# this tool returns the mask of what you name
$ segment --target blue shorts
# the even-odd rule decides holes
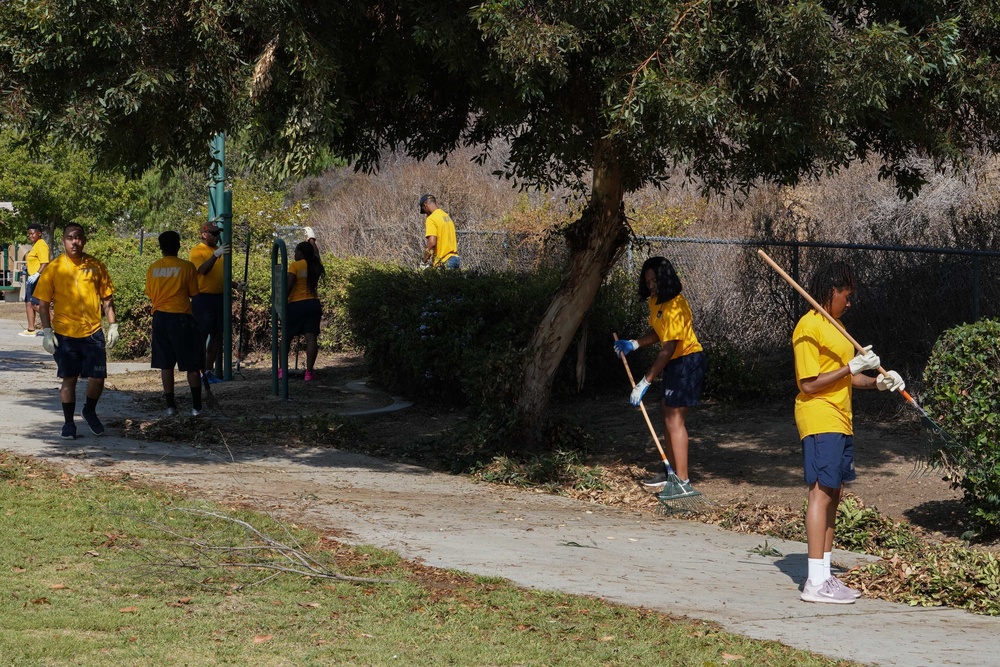
[[[822,433],[802,438],[804,481],[810,486],[817,482],[824,487],[838,490],[844,483],[857,479],[854,464],[853,437],[845,434],[835,433]]]
[[[96,378],[107,378],[107,367],[105,343],[103,330],[99,329],[91,335],[83,338],[74,338],[55,333],[55,339],[58,345],[53,356],[57,364],[57,377],[62,378],[73,377]]]
[[[664,369],[662,375],[663,397],[663,404],[668,407],[693,407],[700,404],[700,399],[707,363],[707,358],[703,352],[697,352],[671,360]]]
[[[35,305],[40,305],[39,299],[35,298],[33,295],[34,290],[37,285],[38,280],[37,277],[34,281],[26,280],[25,285],[25,302]]]
[[[222,293],[214,294],[201,293],[191,298],[193,314],[203,342],[213,335],[221,336],[223,327],[223,308],[224,302]]]
[[[302,334],[319,334],[322,315],[322,308],[319,299],[306,299],[287,304],[288,327],[287,334],[290,338]]]
[[[192,315],[188,314],[154,311],[152,319],[151,368],[172,370],[175,365],[182,371],[201,371],[205,361],[205,357],[198,328]]]

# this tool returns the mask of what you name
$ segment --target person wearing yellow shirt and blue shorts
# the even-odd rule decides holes
[[[707,364],[706,357],[694,331],[692,311],[688,302],[681,294],[682,283],[670,261],[663,257],[654,257],[647,260],[641,269],[638,284],[639,297],[648,302],[650,330],[639,339],[615,341],[614,348],[616,354],[627,354],[644,346],[660,344],[660,351],[650,368],[635,386],[630,396],[630,403],[637,406],[653,380],[662,373],[662,409],[666,434],[664,441],[667,458],[681,482],[681,491],[691,493],[688,465],[689,436],[686,426],[686,415],[689,408],[699,405]],[[668,483],[665,474],[643,482],[650,489],[661,489]]]
[[[39,311],[40,301],[32,295],[41,273],[50,262],[50,249],[43,237],[41,226],[37,223],[30,223],[28,227],[28,238],[32,246],[25,256],[25,270],[27,274],[25,282],[25,303],[28,328],[19,335],[27,337],[33,337],[37,335],[35,326],[36,322],[36,316]]]
[[[456,269],[460,269],[460,258],[457,251],[457,242],[455,226],[449,215],[442,209],[437,206],[435,197],[430,194],[424,194],[419,201],[419,211],[426,216],[425,223],[425,246],[421,265]]]
[[[230,251],[230,245],[219,243],[221,232],[220,228],[212,222],[201,225],[201,242],[190,251],[189,260],[195,265],[198,275],[199,292],[192,300],[193,315],[200,331],[205,358],[203,379],[206,385],[221,382],[212,371],[222,346],[224,297],[224,262],[217,261]]]
[[[167,417],[177,415],[174,385],[174,366],[186,374],[192,397],[192,416],[199,416],[203,408],[202,402],[200,373],[205,358],[198,327],[192,313],[191,298],[198,294],[197,270],[191,262],[178,258],[181,237],[174,230],[159,234],[158,241],[163,257],[151,264],[146,273],[145,292],[152,305],[151,367],[160,369]]]
[[[800,597],[803,601],[842,604],[854,603],[860,592],[847,586],[832,574],[830,562],[833,545],[837,509],[846,483],[856,479],[854,459],[852,389],[900,390],[905,386],[899,374],[894,371],[875,377],[864,375],[862,371],[879,369],[881,360],[869,347],[855,356],[852,343],[821,313],[813,308],[801,318],[794,329],[792,339],[798,395],[795,400],[795,417],[803,452],[804,480],[809,489],[806,516],[808,572]],[[850,306],[856,283],[850,267],[841,261],[821,266],[810,280],[810,294],[837,323]]]
[[[93,434],[101,435],[106,431],[96,413],[96,405],[103,391],[107,370],[106,349],[111,349],[118,340],[119,334],[113,302],[114,289],[111,278],[104,264],[83,251],[87,240],[83,226],[70,222],[63,230],[64,253],[52,261],[38,279],[34,294],[42,305],[39,312],[43,327],[43,348],[55,357],[58,377],[62,379],[60,394],[65,420],[61,433],[62,439],[76,439],[77,433],[74,417],[78,377],[88,378],[85,403],[82,416]],[[102,330],[102,308],[109,322],[107,338]],[[49,302],[52,306],[51,316],[48,307]]]
[[[318,352],[318,338],[323,310],[318,295],[319,280],[325,276],[325,269],[319,258],[314,239],[297,244],[294,251],[294,261],[289,264],[287,271],[287,314],[288,320],[287,335],[291,338],[303,334],[306,340],[306,367],[304,378],[306,382],[314,381],[314,367]],[[279,377],[282,377],[284,370],[279,368]]]

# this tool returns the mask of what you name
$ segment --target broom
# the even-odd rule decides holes
[[[687,491],[670,464],[642,401],[639,401],[639,407],[657,448],[666,472],[666,483],[664,487],[657,495],[658,499],[665,508],[670,509],[694,510],[699,508],[705,503],[701,493],[688,486]],[[635,383],[632,374],[624,354],[620,353],[630,384],[634,389]],[[617,334],[613,334],[614,340],[618,340]]]
[[[909,477],[912,478],[925,475],[936,469],[951,472],[951,467],[948,460],[947,450],[961,448],[961,444],[934,421],[909,393],[902,389],[898,392],[919,414],[921,422],[935,435],[941,438],[945,445],[938,462],[927,459],[916,461]],[[791,277],[761,249],[757,249],[758,255],[768,264],[806,300],[811,307],[827,319],[859,352],[864,353],[865,349],[817,302]],[[881,366],[877,369],[880,374],[886,375],[887,371]]]

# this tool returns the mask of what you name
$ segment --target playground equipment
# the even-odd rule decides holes
[[[225,189],[226,172],[225,167],[225,133],[219,133],[212,139],[211,150],[213,164],[212,171],[212,184],[209,189],[208,221],[215,224],[221,231],[220,243],[232,246],[232,191]],[[232,257],[230,252],[223,256],[224,267],[223,308],[223,337],[221,353],[221,360],[216,360],[216,373],[221,372],[223,380],[232,381]]]
[[[271,251],[271,347],[272,369],[272,395],[279,396],[279,385],[278,368],[286,369],[280,379],[282,399],[288,400],[288,384],[289,380],[288,357],[289,343],[287,335],[287,250],[285,242],[280,238],[275,238]]]

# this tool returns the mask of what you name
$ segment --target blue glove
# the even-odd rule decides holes
[[[649,382],[643,377],[635,386],[632,391],[630,397],[630,403],[634,406],[639,406],[644,395],[651,383]]]
[[[637,340],[632,340],[618,340],[614,342],[614,350],[617,355],[625,355],[639,348]]]

